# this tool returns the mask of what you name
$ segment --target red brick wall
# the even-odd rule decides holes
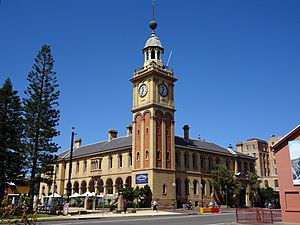
[[[283,222],[300,223],[300,186],[293,185],[293,181],[291,169],[291,164],[289,150],[288,142],[287,141],[274,150],[276,150],[275,158],[276,157],[278,172],[279,187],[280,195],[280,200],[282,211],[282,216]],[[289,139],[289,141],[296,140],[300,140],[300,132]]]
[[[150,162],[150,114],[148,111],[144,116],[144,168],[149,168]],[[146,152],[148,152],[148,159],[146,159]]]
[[[135,168],[138,169],[140,168],[141,155],[140,151],[141,147],[141,115],[138,115],[135,120]],[[139,154],[140,159],[138,161],[137,155]]]
[[[161,137],[162,129],[162,113],[160,111],[156,111],[156,151],[158,151],[159,149],[160,155],[159,160],[156,156],[156,167],[161,168],[162,166],[162,135]]]
[[[172,118],[170,114],[166,114],[166,132],[165,136],[166,142],[166,155],[170,154],[169,155],[169,159],[166,159],[166,167],[170,169],[171,168],[172,156],[171,152],[172,148],[171,149],[172,142],[171,144],[172,139],[173,138],[171,138],[173,134],[172,133]]]

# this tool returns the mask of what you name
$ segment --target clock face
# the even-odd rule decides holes
[[[139,96],[141,97],[145,97],[148,91],[148,88],[146,84],[142,84],[139,88]]]
[[[162,97],[166,97],[168,94],[168,89],[166,85],[164,84],[160,84],[159,87],[159,92]]]

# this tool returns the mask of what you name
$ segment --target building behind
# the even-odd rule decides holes
[[[256,158],[255,166],[256,174],[258,175],[261,182],[261,187],[265,188],[270,187],[277,191],[279,190],[279,186],[277,170],[277,164],[274,153],[271,148],[280,138],[279,137],[271,136],[267,142],[256,138],[249,139],[244,142],[238,142],[236,145],[237,151],[248,155]]]

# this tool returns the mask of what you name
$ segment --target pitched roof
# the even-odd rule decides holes
[[[80,147],[73,150],[73,158],[80,157],[105,152],[113,150],[123,149],[132,147],[132,136],[127,136],[125,137],[121,137],[113,139],[110,141],[104,141]],[[210,142],[193,139],[188,140],[190,141],[185,141],[183,137],[175,136],[175,145],[179,147],[187,148],[191,148],[195,150],[204,151],[215,153],[218,153],[231,156],[237,156],[249,158],[254,158],[245,154],[229,149],[224,148],[216,144]],[[58,155],[60,159],[69,159],[69,149]]]
[[[73,157],[77,157],[95,154],[112,150],[122,149],[127,148],[131,148],[132,144],[132,136],[128,136],[124,137],[121,137],[113,139],[110,141],[104,141],[80,147],[73,150]],[[59,155],[59,158],[69,158],[69,154],[70,148]]]
[[[276,142],[272,147],[273,150],[274,148],[275,152],[279,150],[280,149],[277,149],[282,143],[288,140],[295,134],[298,132],[300,132],[300,124],[292,130]]]
[[[211,152],[224,154],[227,155],[233,155],[245,157],[249,158],[253,158],[253,157],[236,151],[232,149],[230,149],[224,148],[218,145],[211,142],[203,141],[195,139],[190,139],[187,141],[185,141],[183,137],[175,136],[175,145],[182,147],[186,147],[195,149],[211,151]]]

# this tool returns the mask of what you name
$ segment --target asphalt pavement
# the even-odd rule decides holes
[[[143,224],[144,225],[162,224],[169,225],[200,225],[198,224],[205,225],[227,225],[232,224],[235,220],[235,213],[226,213],[224,214],[202,215],[184,215],[160,216],[154,216],[132,217],[105,218],[102,217],[97,219],[73,220],[58,221],[40,222],[36,224],[43,225],[61,225],[59,224],[66,225],[94,225],[94,224],[127,225]]]

